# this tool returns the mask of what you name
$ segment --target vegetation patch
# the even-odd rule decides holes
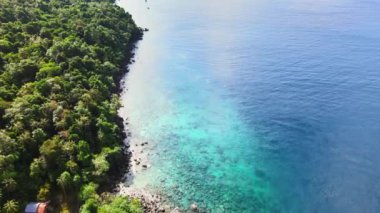
[[[116,113],[120,105],[117,84],[122,74],[129,48],[141,33],[129,14],[109,0],[0,0],[0,178],[0,212],[20,212],[29,201],[49,201],[59,209],[72,212],[138,212],[142,209],[139,201],[123,197],[117,197],[101,192],[100,188],[109,182],[110,175],[118,172],[124,163],[121,148],[123,136],[121,120]]]

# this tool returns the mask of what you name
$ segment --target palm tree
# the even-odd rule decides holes
[[[3,179],[2,184],[3,184],[5,189],[10,192],[14,191],[16,189],[17,183],[13,178],[8,178],[4,180]]]
[[[19,209],[18,202],[14,200],[10,200],[6,202],[3,207],[3,211],[6,213],[17,213],[18,209]]]
[[[64,197],[65,202],[66,200],[66,190],[69,189],[70,186],[72,182],[72,180],[71,176],[69,172],[66,171],[62,173],[57,180],[57,182],[62,189]]]

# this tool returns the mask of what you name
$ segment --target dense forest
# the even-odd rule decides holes
[[[140,212],[141,206],[140,201],[105,193],[100,189],[109,182],[109,175],[119,171],[123,156],[121,149],[123,134],[121,120],[117,114],[119,103],[117,83],[123,73],[123,67],[127,59],[129,47],[141,33],[129,14],[109,0],[0,0],[0,172],[0,212],[21,212],[29,201],[49,201],[62,212]]]

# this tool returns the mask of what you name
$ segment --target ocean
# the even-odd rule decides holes
[[[143,149],[147,168],[137,169],[132,182],[133,187],[164,193],[172,204],[187,210],[192,203],[196,203],[201,209],[212,212],[375,212],[380,212],[380,9],[380,2],[373,0],[206,0],[179,1],[171,0],[121,0],[117,3],[130,12],[138,25],[149,29],[137,46],[135,60],[124,80],[126,86],[122,95],[123,108],[119,114],[128,119],[131,145],[148,142]]]

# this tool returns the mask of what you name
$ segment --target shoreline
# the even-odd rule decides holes
[[[117,195],[126,196],[139,199],[141,202],[144,212],[169,212],[178,213],[182,212],[179,208],[169,204],[167,198],[162,194],[158,192],[154,192],[151,190],[140,188],[135,187],[132,185],[136,174],[137,173],[150,167],[150,164],[148,159],[148,155],[146,150],[149,146],[149,142],[145,141],[131,141],[132,133],[128,127],[129,124],[128,117],[122,116],[119,111],[119,116],[123,121],[123,129],[125,136],[122,147],[123,155],[126,161],[125,167],[123,169],[122,176],[113,184],[113,188],[112,192]],[[121,80],[120,85],[121,92],[127,92],[128,88],[126,83],[124,79],[128,72],[127,72]],[[122,108],[127,106],[122,106],[119,110]]]
[[[120,145],[121,151],[122,151],[120,159],[123,161],[119,163],[117,168],[110,172],[108,176],[109,179],[106,183],[99,186],[99,191],[104,192],[114,192],[115,185],[123,178],[125,171],[129,170],[129,156],[126,152],[127,148],[124,142],[128,137],[127,133],[125,132],[126,128],[124,124],[124,119],[118,114],[116,124],[122,131],[123,142]],[[121,73],[114,77],[115,78],[116,88],[114,91],[119,97],[123,91],[123,82],[124,77],[128,74],[129,70],[129,65],[134,62],[134,57],[138,42],[142,40],[144,33],[145,29],[141,28],[137,28],[139,29],[133,33],[131,40],[127,47],[125,51],[125,58],[124,62],[121,66]]]
[[[136,172],[145,169],[149,167],[148,157],[144,151],[148,144],[146,141],[139,144],[138,143],[132,144],[130,138],[132,135],[128,127],[129,124],[128,117],[123,117],[120,113],[120,109],[127,106],[121,105],[118,114],[119,120],[118,124],[123,130],[124,138],[121,146],[123,159],[122,166],[116,174],[115,173],[110,175],[110,190],[114,195],[126,196],[130,198],[136,198],[141,201],[143,212],[169,212],[178,213],[183,212],[178,208],[167,203],[168,199],[163,195],[157,192],[152,192],[148,190],[131,186]],[[128,87],[125,81],[125,79],[130,70],[130,65],[134,63],[135,52],[139,42],[143,40],[144,33],[149,30],[146,28],[140,28],[139,32],[135,35],[132,41],[126,51],[126,58],[125,62],[122,66],[123,71],[121,75],[117,76],[116,83],[117,81],[117,92],[121,101],[121,94],[128,91]],[[106,185],[105,188],[109,188]]]

